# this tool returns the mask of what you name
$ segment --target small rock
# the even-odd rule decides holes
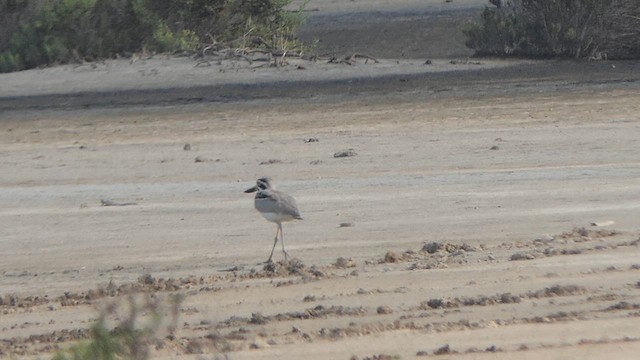
[[[250,323],[260,325],[265,324],[268,322],[267,319],[262,313],[257,312],[252,314],[250,322]]]
[[[442,244],[435,242],[431,242],[429,243],[425,243],[423,246],[422,251],[425,251],[430,254],[434,254],[435,253],[443,247]]]
[[[250,345],[250,348],[253,349],[264,349],[270,347],[270,345],[264,340],[260,338],[256,338]]]
[[[283,161],[279,159],[268,159],[270,160],[263,161],[258,164],[260,165],[264,165],[279,164],[283,163]]]
[[[394,252],[390,251],[385,254],[384,261],[386,263],[398,263],[401,258],[401,256]]]
[[[443,299],[435,298],[436,299],[431,299],[426,302],[426,305],[431,308],[436,309],[445,307],[445,303]]]
[[[197,163],[199,163],[208,162],[212,160],[204,156],[196,156],[195,161]]]
[[[432,60],[428,59],[427,59],[423,65],[431,65],[433,64]]]
[[[196,339],[194,339],[189,341],[186,347],[186,350],[187,354],[202,354],[203,352],[203,344],[199,341]]]
[[[389,314],[393,313],[393,310],[388,306],[379,306],[377,309],[377,313],[380,314]]]
[[[434,351],[434,355],[443,355],[450,354],[452,353],[452,349],[451,351],[449,344],[447,344],[443,346]]]
[[[543,235],[537,239],[535,239],[546,244],[547,243],[551,242],[555,240],[555,237],[551,235],[548,234],[544,234],[546,235]]]
[[[149,274],[144,274],[138,278],[138,282],[141,284],[147,285],[151,285],[155,283],[155,278]]]
[[[347,227],[352,227],[356,225],[352,222],[342,222],[344,223],[340,223],[339,226],[340,228]]]
[[[312,143],[319,142],[319,139],[315,137],[310,137],[312,138],[305,139],[304,142],[307,143]]]
[[[183,148],[183,150],[188,151],[192,150],[191,149],[191,145],[188,143],[186,143]]]
[[[536,257],[532,254],[528,253],[518,252],[519,253],[514,253],[510,258],[511,261],[530,260],[536,259],[534,258]]]
[[[353,258],[349,258],[339,257],[333,265],[337,268],[345,269],[343,268],[351,268],[356,267],[357,263],[356,262]]]
[[[357,154],[354,149],[351,148],[346,150],[336,152],[333,156],[334,158],[351,157],[356,156]]]
[[[467,253],[463,250],[461,249],[457,251],[456,251],[451,254],[452,257],[456,257],[463,256]]]
[[[500,149],[498,145],[494,145],[488,150],[498,150]]]

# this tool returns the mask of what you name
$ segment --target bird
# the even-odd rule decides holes
[[[280,239],[286,262],[288,259],[288,254],[285,249],[282,227],[282,222],[302,219],[295,200],[293,197],[281,191],[276,190],[270,178],[263,177],[256,180],[256,185],[244,191],[246,193],[251,193],[256,192],[254,202],[256,210],[267,220],[276,224],[277,229],[272,250],[268,260],[264,263],[271,263],[275,248],[279,239],[277,234],[280,234]]]

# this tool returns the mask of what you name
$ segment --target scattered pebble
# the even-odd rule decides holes
[[[270,160],[263,161],[258,164],[260,165],[264,165],[279,164],[283,163],[283,161],[279,159],[268,159]]]
[[[195,162],[198,163],[208,162],[212,160],[211,159],[204,156],[200,156],[200,155],[195,157]]]

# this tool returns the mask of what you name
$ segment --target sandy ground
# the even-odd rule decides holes
[[[152,357],[170,359],[333,359],[435,356],[466,359],[635,359],[640,349],[640,225],[640,157],[637,146],[640,135],[640,73],[636,62],[605,62],[461,60],[458,45],[427,67],[423,55],[355,65],[295,62],[283,68],[258,68],[232,61],[195,68],[193,60],[154,58],[132,63],[126,60],[0,75],[0,345],[0,357],[41,358],[88,336],[87,329],[109,302],[126,302],[127,293],[150,294],[164,302],[173,294],[184,295],[173,336],[165,333],[152,345]],[[241,192],[262,176],[271,176],[279,188],[295,196],[305,220],[284,224],[286,247],[296,261],[266,269],[262,264],[271,249],[275,227],[254,211],[252,197]],[[395,18],[397,36],[406,30],[408,13],[437,15],[447,10],[442,2],[368,2],[379,11],[370,13],[364,0],[351,2],[311,1],[308,33],[321,37],[331,17]],[[481,1],[454,1],[450,14],[464,14],[483,6]],[[347,39],[324,50],[354,49],[360,42]],[[370,45],[368,54],[379,56],[389,48]],[[443,55],[446,49],[438,39],[429,50]],[[334,153],[353,148],[356,156],[336,158]],[[132,204],[125,206],[102,206],[101,200]]]

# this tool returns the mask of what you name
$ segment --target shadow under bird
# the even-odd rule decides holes
[[[282,227],[282,222],[294,220],[302,220],[301,216],[294,198],[286,193],[276,190],[270,178],[263,177],[257,180],[255,186],[246,190],[245,193],[251,193],[256,192],[254,203],[256,208],[266,220],[277,224],[277,229],[273,246],[271,253],[266,263],[272,262],[272,257],[279,238],[278,237],[279,233],[284,255],[287,262],[288,255],[285,249]]]

